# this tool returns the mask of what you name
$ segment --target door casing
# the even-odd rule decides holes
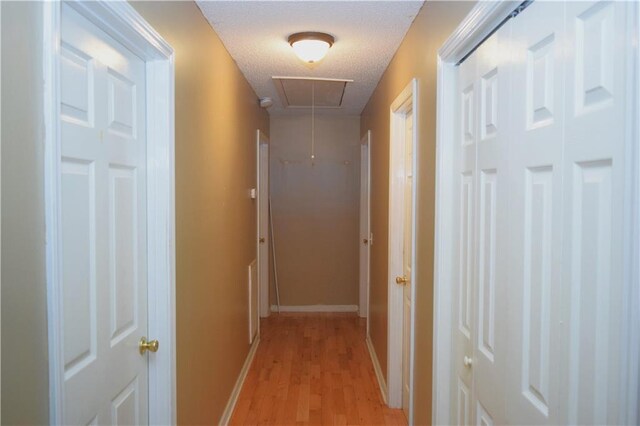
[[[455,121],[456,65],[468,55],[506,19],[521,2],[499,0],[494,2],[481,2],[476,5],[445,42],[438,53],[437,69],[436,199],[434,273],[434,305],[435,309],[433,350],[432,417],[433,424],[450,424],[452,373],[452,320],[450,308],[452,302],[451,275],[454,259],[452,246],[454,193],[452,172],[454,159]],[[624,341],[629,342],[624,350],[627,354],[626,370],[629,380],[626,388],[627,402],[627,423],[636,424],[640,418],[640,405],[637,400],[640,395],[640,312],[632,306],[640,300],[640,266],[637,261],[640,256],[640,128],[638,120],[627,120],[630,127],[627,131],[626,149],[629,154],[629,172],[628,181],[633,182],[628,192],[630,203],[625,227],[631,231],[626,235],[624,259],[625,278],[624,282],[628,303],[629,320],[626,329],[622,331],[625,335]],[[627,82],[627,97],[631,112],[637,115],[640,110],[640,46],[636,44],[629,52],[629,75],[636,76]],[[640,27],[640,7],[633,3],[629,17],[629,30],[637,34]]]
[[[413,424],[414,353],[416,275],[416,223],[417,189],[419,181],[414,177],[419,176],[419,167],[417,160],[419,153],[418,134],[419,124],[417,119],[420,115],[418,107],[418,81],[414,77],[393,102],[390,108],[390,146],[389,169],[389,199],[388,272],[388,348],[387,385],[388,393],[387,400],[390,408],[402,408],[403,322],[403,287],[395,284],[395,277],[403,275],[404,219],[404,167],[405,157],[404,153],[405,139],[405,116],[410,110],[414,118],[412,141],[414,157],[413,162],[414,181],[412,199],[412,265],[414,265],[410,279],[412,303],[410,349],[410,381],[409,424]]]
[[[162,349],[149,360],[149,424],[177,424],[176,401],[175,274],[174,97],[174,50],[126,1],[106,1],[84,2],[75,0],[67,2],[73,9],[146,62],[147,159],[148,287],[148,333],[161,342]],[[63,424],[64,392],[63,388],[64,360],[62,344],[62,289],[60,261],[60,212],[61,190],[59,178],[60,170],[60,53],[61,1],[44,3],[43,20],[43,59],[45,143],[44,180],[46,235],[46,266],[50,401],[50,424]]]

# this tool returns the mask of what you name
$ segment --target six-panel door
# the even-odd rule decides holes
[[[147,334],[147,264],[145,98],[145,63],[67,5],[63,3],[61,19],[60,73],[61,119],[61,218],[60,229],[62,261],[64,381],[64,424],[145,424],[148,420],[148,383],[147,356],[141,356],[138,350],[139,339]]]
[[[454,379],[452,419],[458,424],[617,424],[624,422],[621,367],[623,343],[619,337],[624,313],[623,282],[623,229],[625,205],[625,131],[628,118],[625,93],[628,39],[625,2],[535,2],[489,37],[458,69],[456,164],[457,211],[454,305]]]

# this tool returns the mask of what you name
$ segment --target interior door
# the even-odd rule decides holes
[[[563,397],[559,402],[566,407],[567,424],[625,424],[625,388],[628,378],[625,373],[626,341],[622,338],[629,313],[626,309],[624,258],[626,238],[625,219],[630,213],[630,168],[626,140],[629,136],[630,123],[638,123],[638,110],[631,107],[631,80],[639,71],[629,66],[631,46],[638,47],[638,28],[632,26],[628,18],[633,10],[633,2],[566,2],[564,21],[566,60],[564,79],[565,99],[558,108],[564,110],[563,179],[563,226],[566,233],[563,239],[563,295],[562,320],[567,324],[565,338],[568,377],[560,392]],[[631,309],[638,310],[637,300]],[[632,264],[638,265],[637,257]]]
[[[539,2],[532,5],[519,16],[512,27],[512,76],[514,87],[519,84],[524,89],[511,92],[511,120],[513,136],[510,140],[509,160],[511,167],[510,179],[509,232],[512,238],[509,244],[511,281],[520,285],[510,286],[509,295],[512,305],[507,317],[511,328],[508,365],[507,388],[523,390],[507,394],[507,416],[519,419],[520,423],[533,425],[566,424],[566,418],[553,406],[558,404],[563,340],[561,269],[562,237],[566,230],[562,225],[562,145],[564,120],[563,101],[563,53],[561,40],[564,36],[562,6],[551,2]]]
[[[269,220],[269,148],[268,141],[263,133],[258,131],[258,157],[257,161],[258,167],[257,175],[258,177],[257,200],[258,230],[258,279],[260,291],[260,317],[268,317],[270,313],[269,292],[269,249],[270,245]]]
[[[458,193],[456,239],[458,263],[454,296],[454,388],[452,417],[457,424],[625,424],[629,408],[623,392],[629,381],[625,370],[626,343],[621,336],[625,326],[624,265],[624,222],[630,206],[625,146],[630,120],[628,49],[634,42],[626,18],[631,2],[535,2],[503,25],[458,67],[458,137],[455,154]]]
[[[476,99],[476,174],[475,181],[476,237],[475,256],[477,264],[475,287],[470,293],[475,308],[472,325],[474,329],[473,348],[466,366],[462,358],[462,367],[473,373],[474,400],[473,415],[476,424],[505,424],[505,398],[504,394],[506,355],[506,323],[508,280],[508,234],[507,229],[509,205],[509,164],[508,160],[510,127],[509,104],[503,100],[508,97],[510,84],[510,71],[506,62],[501,60],[502,52],[508,51],[511,26],[502,27],[481,45],[476,52],[475,70],[477,94]]]
[[[360,164],[360,275],[359,313],[360,317],[368,317],[368,297],[370,273],[370,247],[371,243],[370,230],[370,192],[369,187],[370,183],[369,152],[369,136],[368,134],[362,139],[360,147],[361,151]]]
[[[476,168],[476,145],[477,141],[476,114],[477,107],[475,74],[476,70],[476,56],[472,55],[459,65],[458,76],[458,91],[457,95],[458,111],[456,118],[457,138],[454,143],[455,161],[455,170],[457,194],[454,207],[456,226],[453,231],[454,254],[457,260],[453,273],[454,281],[452,294],[453,328],[453,355],[454,383],[452,387],[451,406],[453,410],[452,417],[457,425],[471,425],[473,378],[471,371],[473,354],[471,342],[475,339],[473,291],[475,287],[476,267],[475,234],[476,225],[475,190]]]
[[[145,63],[63,2],[61,20],[60,73],[61,106],[61,155],[60,159],[61,209],[60,237],[63,302],[63,343],[64,371],[63,394],[65,424],[148,424],[148,358],[139,353],[139,340],[147,335],[147,266],[145,92]]]
[[[412,288],[413,284],[411,280],[412,274],[413,242],[413,202],[414,168],[413,111],[407,111],[405,119],[404,152],[405,152],[404,165],[405,176],[404,185],[403,262],[403,275],[406,281],[403,290],[403,347],[402,356],[403,364],[402,375],[403,379],[402,392],[402,408],[408,420],[410,411],[411,365],[410,361],[411,351],[411,342]]]

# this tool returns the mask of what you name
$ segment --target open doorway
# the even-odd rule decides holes
[[[363,318],[367,318],[367,335],[369,331],[369,322],[368,317],[370,269],[370,247],[372,243],[372,239],[370,229],[370,146],[371,132],[367,131],[366,135],[361,139],[360,152],[361,156],[360,161],[360,233],[361,239],[360,244],[360,267],[359,290],[359,315]]]
[[[257,251],[259,299],[259,313],[260,317],[268,317],[270,313],[269,288],[269,246],[270,242],[269,223],[269,141],[265,134],[261,131],[257,129],[257,229]]]

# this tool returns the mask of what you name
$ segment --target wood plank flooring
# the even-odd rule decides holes
[[[261,322],[261,341],[232,416],[230,425],[407,425],[403,410],[390,409],[383,403],[373,367],[365,342],[365,322],[354,314],[319,313],[310,314],[274,314]]]

